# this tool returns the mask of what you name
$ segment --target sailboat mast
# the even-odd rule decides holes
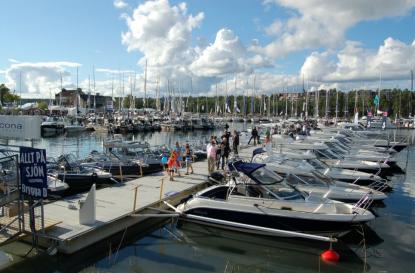
[[[305,92],[305,117],[307,120],[308,116],[308,90],[305,89],[304,76],[303,74],[302,76],[302,82],[303,88],[303,92]]]
[[[147,104],[146,91],[147,91],[146,88],[147,82],[146,84],[147,78],[147,61],[146,59],[145,68],[144,83],[144,108],[147,108]]]
[[[325,112],[325,118],[327,121],[328,117],[328,112],[329,96],[329,89],[327,89],[326,92],[326,96],[325,109],[326,107]]]
[[[76,89],[78,89],[78,65],[76,68]]]
[[[319,90],[317,89],[315,93],[315,117],[317,118],[319,115]]]
[[[289,117],[288,116],[288,93],[285,93],[285,118]],[[288,90],[289,89],[285,90],[288,91]]]
[[[279,116],[279,112],[278,105],[279,94],[277,92],[275,95],[275,106],[276,110],[275,108],[276,116]]]
[[[90,82],[90,75],[88,75],[88,94],[87,105],[86,109],[87,107],[87,113],[90,107],[90,97],[91,93]]]
[[[160,83],[160,74],[159,74],[157,79],[156,92],[156,107],[157,111],[158,111],[162,110],[159,108],[161,108],[160,101],[160,91],[159,87]]]
[[[361,94],[362,100],[362,112],[361,116],[364,116],[365,106],[365,91],[363,86],[362,91],[362,96]]]
[[[356,89],[355,94],[355,106],[354,113],[357,113],[358,111],[358,89]]]
[[[79,106],[79,102],[78,98],[79,94],[78,89],[78,67],[77,65],[76,74],[76,117],[78,114]]]
[[[335,115],[335,123],[337,126],[338,112],[338,104],[339,92],[336,88],[336,100]]]
[[[380,97],[381,89],[382,77],[382,73],[380,70],[379,79],[378,95],[378,102],[376,110],[376,116],[377,114],[377,113],[380,108],[380,103],[381,95]]]
[[[227,81],[227,77],[225,80],[225,104],[224,115],[226,119],[228,109],[229,105],[228,107],[228,97],[227,99],[228,92]]]
[[[22,73],[20,70],[19,75],[19,85],[20,97],[19,101],[20,107],[21,109],[22,103]]]
[[[59,95],[59,105],[61,108],[62,103],[62,99],[63,83],[62,76],[62,72],[60,72],[60,87],[61,91]],[[60,107],[59,109],[61,110]]]
[[[236,117],[237,111],[237,77],[235,73],[234,88],[234,96],[233,94],[234,103],[233,107],[234,109],[233,108],[234,112],[234,116]]]
[[[93,64],[93,83],[94,97],[94,101],[93,105],[94,107],[94,114],[96,111],[96,88],[95,73],[95,68]]]
[[[256,74],[254,74],[253,86],[253,90],[251,100],[251,113],[253,117],[255,113],[255,94],[256,90],[255,86],[256,82]]]
[[[291,114],[290,112],[291,117],[294,117],[294,104],[293,93],[290,93],[291,108]]]

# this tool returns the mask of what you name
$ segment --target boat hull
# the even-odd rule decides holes
[[[258,233],[258,230],[252,229],[241,228],[239,224],[249,225],[281,230],[293,231],[311,234],[338,236],[343,236],[352,230],[356,226],[363,223],[360,223],[333,221],[328,221],[313,219],[304,219],[279,216],[260,213],[259,214],[241,211],[234,211],[222,209],[210,208],[197,208],[184,212],[187,214],[199,216],[203,216],[203,220],[197,219],[198,220],[184,217],[183,219],[201,224],[205,224],[215,226],[219,226],[223,228],[232,229],[252,233]],[[222,220],[226,222],[218,224],[216,220]]]
[[[81,174],[69,174],[59,173],[57,178],[68,184],[70,193],[71,192],[77,192],[88,191],[94,183],[98,187],[107,186],[115,183],[110,176],[89,175]]]

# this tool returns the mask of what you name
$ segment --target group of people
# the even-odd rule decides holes
[[[189,144],[187,143],[185,146],[184,152],[178,141],[174,147],[169,156],[167,153],[163,154],[162,159],[162,163],[169,177],[170,181],[174,181],[174,176],[181,176],[180,170],[184,163],[186,167],[186,171],[185,175],[192,174],[194,172],[192,164],[194,160],[194,156]]]
[[[216,136],[211,136],[210,140],[207,147],[208,171],[210,175],[216,168],[217,170],[222,169],[223,171],[225,164],[229,163],[228,162],[229,156],[232,150],[235,156],[238,154],[239,140],[239,134],[235,129],[232,136],[232,149],[231,151],[230,141],[231,134],[226,128],[224,133],[219,140]]]

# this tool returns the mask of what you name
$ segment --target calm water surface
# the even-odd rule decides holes
[[[273,238],[247,235],[185,223],[182,227],[178,227],[173,223],[163,224],[146,233],[132,233],[124,238],[124,243],[120,246],[117,254],[118,242],[110,253],[108,244],[104,243],[75,256],[53,256],[40,255],[29,258],[21,258],[31,248],[21,243],[16,243],[0,248],[0,266],[12,260],[16,263],[1,272],[167,272],[377,272],[381,271],[392,272],[413,272],[415,263],[415,145],[399,153],[400,166],[408,168],[406,175],[396,175],[390,178],[395,189],[383,203],[372,210],[379,216],[364,230],[366,250],[359,244],[362,237],[355,232],[333,247],[341,254],[341,260],[337,265],[327,264],[319,259],[319,254],[330,246],[326,243],[309,242],[298,240]],[[74,153],[81,157],[86,156],[92,149],[100,150],[105,136],[92,134],[85,134],[79,137],[56,138],[44,139],[35,143],[35,147],[45,147],[49,155],[59,155],[62,151]],[[213,133],[219,134],[221,132],[202,132],[174,133],[162,132],[152,134],[133,136],[137,139],[145,140],[155,145],[164,144],[173,145],[176,140],[206,139]],[[415,131],[406,131],[412,138]]]

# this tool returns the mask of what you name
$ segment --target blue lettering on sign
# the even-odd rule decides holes
[[[36,198],[47,198],[47,180],[46,157],[46,150],[42,149],[38,149],[26,147],[20,147],[20,172],[22,187],[22,193]]]

